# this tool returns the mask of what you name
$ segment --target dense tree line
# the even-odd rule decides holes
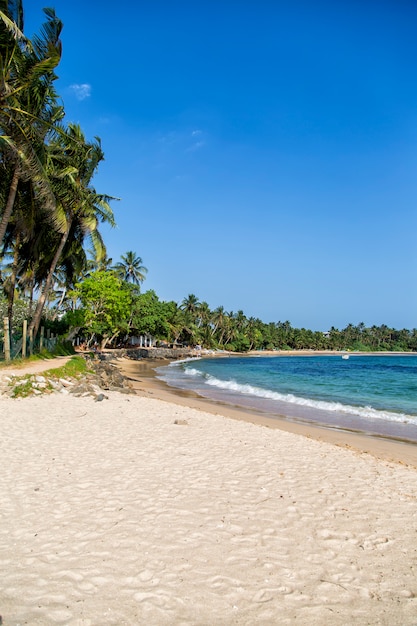
[[[0,0],[0,312],[2,318],[7,317],[13,336],[19,336],[23,319],[29,320],[29,330],[36,334],[41,323],[66,337],[84,336],[88,342],[100,341],[102,346],[124,344],[131,336],[150,335],[158,341],[176,345],[200,345],[205,348],[237,351],[286,349],[379,350],[417,351],[417,330],[397,330],[383,326],[350,325],[341,330],[332,327],[328,333],[295,328],[287,321],[266,323],[257,318],[247,317],[243,311],[227,312],[222,306],[212,309],[192,293],[180,303],[161,301],[154,291],[139,292],[147,271],[140,256],[129,250],[116,264],[109,258],[99,228],[101,223],[116,224],[110,202],[116,198],[95,191],[92,180],[104,156],[99,138],[88,141],[78,125],[66,122],[64,108],[54,87],[62,50],[61,38],[62,24],[52,9],[44,9],[45,21],[39,33],[29,40],[24,33],[22,0]]]
[[[221,306],[211,310],[207,303],[190,294],[181,303],[161,301],[152,289],[141,294],[140,287],[146,273],[142,259],[130,251],[114,266],[106,257],[100,264],[91,260],[72,290],[60,289],[58,278],[50,294],[50,300],[44,308],[43,326],[71,339],[78,335],[89,345],[99,341],[102,347],[111,346],[129,345],[130,338],[147,335],[161,345],[201,346],[207,349],[219,349],[240,352],[252,350],[417,351],[417,330],[396,330],[385,325],[368,327],[363,323],[356,325],[351,324],[340,330],[334,327],[325,333],[302,328],[294,328],[289,321],[264,323],[261,319],[246,316],[243,311],[228,312]],[[22,320],[28,317],[30,300],[22,291],[16,299],[15,332],[18,336]],[[0,311],[5,315],[7,311],[7,300],[4,296],[0,301]]]

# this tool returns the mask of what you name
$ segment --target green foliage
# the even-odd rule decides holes
[[[372,349],[369,345],[367,345],[360,341],[355,341],[350,347],[349,349],[353,351],[365,352],[369,352],[373,350]]]
[[[232,343],[233,344],[228,344],[233,347],[231,348],[228,347],[227,349],[231,349],[234,351],[241,352],[245,352],[249,351],[251,347],[251,343],[248,337],[243,333],[238,333],[238,334]]]
[[[94,334],[104,339],[117,335],[122,332],[127,332],[132,304],[132,295],[128,287],[112,273],[101,271],[95,272],[81,283],[77,284],[75,292],[83,306],[83,327],[87,333]]]
[[[54,336],[61,336],[65,334],[68,330],[70,326],[68,318],[65,316],[59,320],[54,320],[44,319],[42,322],[42,326],[44,327],[45,331],[49,330]]]
[[[67,312],[64,317],[63,320],[68,328],[77,327],[83,327],[84,325],[85,313],[83,309],[75,309],[77,310]],[[75,293],[74,291],[70,293]]]
[[[28,320],[29,314],[29,308],[28,303],[21,299],[17,299],[14,305],[13,312],[12,333],[21,336],[21,331],[24,319]],[[0,295],[0,337],[3,337],[3,318],[8,316],[8,305],[6,297]]]
[[[132,310],[131,333],[139,335],[149,334],[161,338],[167,338],[169,334],[170,330],[166,314],[166,308],[154,291],[151,290],[144,293],[133,297]]]
[[[12,394],[12,398],[19,398],[26,397],[33,394],[33,387],[29,377],[25,377],[20,382],[14,383]]]
[[[58,343],[57,343],[52,351],[52,355],[55,356],[66,356],[75,354],[75,351],[73,346],[71,342],[67,341],[62,341]]]
[[[47,371],[42,374],[47,377],[59,379],[60,378],[75,377],[79,377],[87,372],[86,362],[83,357],[77,356],[73,356],[65,365],[59,368],[55,368]]]
[[[138,286],[144,281],[146,274],[148,270],[143,264],[142,258],[138,256],[132,251],[128,251],[126,254],[121,256],[121,262],[117,263],[113,268],[119,278],[126,282],[134,284]]]

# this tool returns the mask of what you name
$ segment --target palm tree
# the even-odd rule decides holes
[[[113,259],[108,257],[106,253],[102,258],[97,258],[94,250],[90,249],[87,251],[91,258],[87,259],[87,270],[89,273],[97,271],[109,271],[113,269]]]
[[[63,108],[57,106],[57,96],[53,88],[53,82],[57,77],[54,71],[60,60],[61,54],[60,34],[62,29],[62,23],[51,8],[44,11],[48,19],[41,29],[42,36],[35,36],[32,42],[25,38],[21,29],[23,22],[22,4],[20,0],[9,2],[3,0],[0,7],[4,9],[0,14],[0,138],[1,160],[7,164],[7,169],[10,173],[8,183],[9,189],[0,220],[0,243],[2,242],[13,210],[18,186],[20,180],[31,180],[36,194],[51,208],[55,205],[45,170],[46,134],[63,116]]]
[[[60,260],[65,257],[65,250],[73,244],[74,240],[81,242],[88,236],[99,259],[105,255],[105,247],[98,229],[98,224],[105,221],[115,226],[114,217],[109,204],[113,197],[97,193],[91,185],[91,180],[99,164],[104,157],[99,138],[88,144],[79,126],[71,123],[65,134],[58,133],[50,147],[50,179],[57,202],[55,222],[60,227],[56,232],[57,237],[53,255],[34,315],[28,329],[36,334],[39,327],[43,308],[52,285],[55,270]]]
[[[229,317],[223,306],[219,306],[214,310],[212,320],[214,324],[213,333],[216,337],[217,342],[221,345],[223,344],[223,339],[228,327],[229,321]]]
[[[116,264],[114,268],[119,278],[127,282],[130,282],[139,286],[146,278],[147,269],[143,264],[143,260],[132,251],[128,251],[126,254],[121,256],[121,261]]]
[[[257,344],[261,337],[261,333],[259,329],[262,323],[258,318],[250,317],[247,321],[246,334],[249,341],[249,350],[255,349],[259,347]]]
[[[236,327],[238,331],[242,332],[246,326],[247,322],[247,318],[242,310],[239,310],[234,317],[234,322]]]
[[[194,321],[196,320],[198,313],[199,308],[201,304],[198,299],[194,294],[190,294],[185,298],[184,298],[181,304],[180,308],[185,312],[189,313]]]
[[[232,312],[230,312],[224,321],[222,331],[221,340],[218,342],[221,344],[226,345],[233,342],[233,341],[237,336],[238,330],[235,324],[235,314]]]
[[[199,304],[197,311],[197,320],[199,328],[207,328],[210,326],[212,314],[209,306],[207,302],[204,301]]]

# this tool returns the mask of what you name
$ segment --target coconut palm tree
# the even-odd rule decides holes
[[[113,259],[108,257],[106,253],[102,258],[98,259],[94,250],[90,249],[87,251],[90,257],[87,261],[87,270],[89,273],[97,271],[109,271],[113,269]]]
[[[228,314],[225,310],[223,306],[219,306],[214,310],[212,318],[213,324],[214,322],[213,334],[216,338],[217,342],[221,345],[223,344],[223,339],[226,331],[226,327],[228,322]]]
[[[212,313],[208,304],[205,300],[199,304],[197,311],[197,324],[199,328],[204,328],[209,326],[211,322]]]
[[[35,36],[31,42],[22,33],[23,15],[20,1],[12,2],[3,0],[0,5],[0,88],[0,146],[2,162],[7,164],[9,174],[7,198],[4,205],[0,210],[0,243],[2,242],[12,213],[20,180],[31,180],[34,191],[50,208],[54,208],[54,199],[45,170],[46,134],[63,116],[63,109],[57,105],[57,96],[52,85],[57,77],[54,71],[60,60],[61,54],[60,34],[62,29],[62,23],[55,15],[53,9],[44,9],[47,19],[41,30],[41,36]]]
[[[136,256],[136,253],[132,251],[128,251],[126,254],[121,256],[121,261],[116,264],[114,268],[119,278],[127,282],[130,282],[139,286],[144,281],[148,270],[143,264],[143,260],[140,256]]]
[[[201,303],[200,302],[195,294],[190,294],[185,298],[184,298],[182,302],[180,307],[184,312],[189,313],[194,321],[195,321],[198,315],[198,311]]]
[[[35,335],[39,327],[43,308],[53,283],[54,272],[60,260],[65,259],[65,248],[72,245],[74,240],[82,241],[88,236],[98,258],[105,256],[105,246],[98,229],[99,222],[108,222],[111,226],[115,225],[113,213],[109,202],[117,198],[102,194],[98,194],[91,184],[92,177],[104,156],[99,139],[91,143],[86,142],[84,135],[78,125],[70,124],[65,134],[58,133],[51,144],[49,167],[51,183],[57,202],[55,222],[59,227],[56,232],[57,242],[45,281],[28,331],[33,330]]]

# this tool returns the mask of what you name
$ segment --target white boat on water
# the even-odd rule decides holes
[[[349,355],[347,354],[343,354],[342,357],[342,359],[346,360],[349,359]]]

